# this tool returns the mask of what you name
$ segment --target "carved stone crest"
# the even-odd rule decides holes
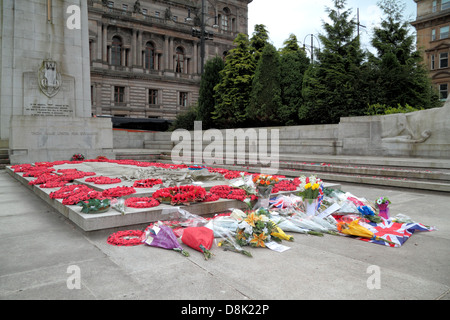
[[[52,60],[48,59],[43,61],[42,65],[38,72],[38,82],[40,90],[48,97],[51,98],[58,93],[61,86],[61,75],[58,71],[56,62]]]

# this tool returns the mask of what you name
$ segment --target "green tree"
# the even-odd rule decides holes
[[[254,31],[250,40],[250,53],[253,54],[256,64],[259,60],[261,56],[263,50],[269,40],[269,33],[267,30],[265,25],[261,24],[257,24],[254,28]]]
[[[421,53],[415,49],[415,40],[409,29],[409,23],[403,19],[403,12],[405,8],[405,4],[401,1],[397,0],[381,0],[377,3],[384,13],[380,27],[374,28],[372,39],[372,45],[377,50],[377,55],[370,55],[370,60],[373,65],[372,79],[376,79],[376,90],[378,94],[375,101],[371,102],[394,107],[401,105],[410,105],[416,108],[428,108],[435,107],[439,105],[437,93],[432,88],[431,81],[423,64]]]
[[[246,118],[246,108],[249,102],[253,79],[256,66],[254,56],[250,53],[249,46],[249,41],[247,35],[243,34],[239,34],[234,41],[236,47],[232,49],[226,59],[224,68],[220,73],[221,80],[214,88],[215,94],[214,96],[217,102],[213,114],[213,119],[219,128],[229,128],[244,125]]]
[[[201,79],[200,85],[198,102],[197,115],[197,119],[201,120],[203,129],[213,128],[215,123],[212,118],[216,103],[216,99],[214,96],[214,87],[220,83],[220,73],[223,69],[225,65],[223,59],[218,56],[214,58],[209,60],[205,63],[204,72]]]
[[[299,47],[297,37],[292,33],[289,38],[284,43],[284,47],[280,49],[281,59],[281,77],[280,81],[282,104],[279,110],[279,118],[282,125],[294,125],[299,124],[298,113],[299,109],[303,102],[302,90],[303,78],[306,71],[310,63],[310,60],[303,49]]]
[[[324,23],[325,35],[321,33],[319,37],[323,45],[323,50],[318,54],[319,62],[312,64],[305,74],[303,86],[303,95],[304,101],[299,110],[299,119],[311,123],[338,123],[341,117],[362,115],[366,110],[368,103],[360,94],[359,89],[364,86],[359,82],[364,80],[361,71],[361,66],[364,59],[364,54],[361,49],[359,37],[354,35],[355,31],[355,22],[350,18],[351,10],[345,10],[346,0],[334,0],[335,9],[327,8],[328,15],[332,23]]]
[[[269,43],[264,46],[259,62],[257,65],[253,81],[249,104],[247,108],[247,118],[252,124],[258,126],[267,126],[279,124],[279,110],[281,106],[281,92],[280,81],[281,77],[280,68],[280,58],[279,54],[274,46]]]
[[[197,117],[198,112],[197,109],[198,105],[192,105],[186,110],[178,114],[177,115],[175,120],[171,125],[169,128],[169,131],[173,131],[177,129],[194,130],[194,122],[198,120]]]

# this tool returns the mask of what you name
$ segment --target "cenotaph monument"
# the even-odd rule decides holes
[[[73,154],[82,153],[87,158],[94,158],[98,156],[114,157],[113,151],[112,124],[110,119],[91,117],[91,96],[89,46],[87,0],[1,0],[1,33],[0,42],[1,58],[0,78],[1,82],[0,97],[0,141],[8,141],[11,164],[44,161],[69,160]]]

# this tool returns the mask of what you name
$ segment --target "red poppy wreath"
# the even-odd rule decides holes
[[[162,203],[169,203],[172,205],[188,205],[195,202],[201,202],[205,199],[206,195],[206,191],[203,187],[197,186],[187,185],[189,186],[184,186],[164,188],[158,190],[153,193],[152,197]]]

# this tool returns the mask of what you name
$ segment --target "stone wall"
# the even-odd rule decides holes
[[[307,155],[346,155],[412,157],[450,159],[450,99],[444,107],[403,114],[376,116],[341,118],[340,124],[332,125],[318,125],[244,129],[240,131],[231,128],[231,133],[236,135],[233,144],[236,150],[240,146],[244,145],[246,153],[256,153],[258,149],[258,141],[254,139],[249,139],[248,135],[260,139],[262,132],[266,131],[268,140],[267,147],[271,152],[271,135],[274,130],[278,131],[279,140],[278,151],[282,161],[283,154],[290,155],[298,154]],[[114,149],[143,148],[170,153],[175,146],[182,142],[186,142],[169,132],[146,132],[120,131],[114,130]],[[223,151],[227,146],[227,130],[201,131],[197,137],[203,137],[202,146],[198,147],[201,138],[195,138],[194,132],[185,132],[185,136],[190,137],[191,150],[205,150],[211,143],[211,139],[205,139],[205,133],[210,136],[218,135],[223,138]]]

